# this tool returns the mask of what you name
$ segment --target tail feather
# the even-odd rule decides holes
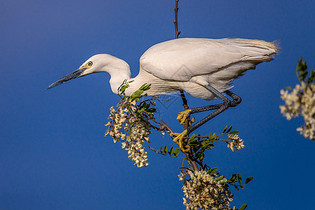
[[[214,86],[218,86],[217,87],[219,91],[224,91],[230,89],[232,84],[232,81],[243,75],[246,71],[251,69],[255,69],[257,64],[264,62],[268,62],[274,59],[273,55],[277,54],[279,49],[279,44],[276,42],[268,42],[260,40],[256,40],[240,39],[228,39],[234,41],[234,43],[239,43],[243,47],[247,49],[247,54],[239,61],[235,63],[231,63],[230,65],[224,67],[220,70],[208,76],[208,82]]]
[[[244,39],[234,38],[236,39],[233,39],[235,42],[240,43],[251,45],[257,47],[272,49],[277,53],[280,48],[279,45],[278,41],[268,42],[261,40]]]

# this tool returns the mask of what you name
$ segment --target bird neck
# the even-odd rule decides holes
[[[120,71],[115,73],[110,73],[111,77],[110,82],[111,89],[113,93],[118,94],[118,88],[122,85],[124,81],[129,81],[130,79],[130,71],[128,72],[124,72]]]
[[[130,80],[130,78],[131,74],[129,65],[124,61],[118,58],[112,56],[111,61],[105,65],[103,70],[101,70],[109,73],[111,77],[110,79],[110,83],[111,89],[113,93],[118,94],[118,89],[122,84],[125,80]]]
[[[118,94],[118,89],[125,81],[129,86],[124,93],[128,96],[130,96],[144,84],[144,83],[151,84],[149,76],[143,76],[143,73],[134,78],[131,78],[131,74],[129,65],[124,61],[120,59],[113,56],[107,55],[109,59],[108,58],[109,61],[104,62],[103,67],[100,71],[109,73],[111,77],[109,82],[110,82],[111,89],[113,93]]]

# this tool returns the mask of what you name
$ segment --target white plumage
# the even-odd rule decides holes
[[[277,53],[277,47],[272,43],[258,40],[238,39],[211,39],[189,38],[182,38],[168,41],[157,44],[148,49],[140,58],[140,71],[137,77],[131,79],[129,65],[124,61],[108,54],[102,54],[94,55],[89,59],[76,71],[49,86],[51,88],[69,80],[75,78],[98,72],[108,72],[111,76],[110,83],[112,91],[117,94],[118,88],[124,80],[134,80],[126,91],[126,95],[130,95],[145,83],[151,84],[151,89],[145,92],[150,95],[164,94],[178,90],[183,90],[195,97],[210,100],[217,97],[204,86],[210,85],[220,92],[228,90],[232,81],[240,76],[247,70],[255,68],[258,63],[273,61],[273,55]]]

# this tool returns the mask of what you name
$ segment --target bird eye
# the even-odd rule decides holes
[[[90,61],[86,64],[90,67],[94,64],[92,63],[94,62]]]

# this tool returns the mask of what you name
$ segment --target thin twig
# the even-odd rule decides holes
[[[158,125],[161,127],[154,126],[151,122],[150,124],[150,128],[151,127],[156,130],[158,131],[162,131],[166,128],[161,125]]]
[[[193,167],[194,171],[199,171],[199,168],[196,162],[193,158],[191,153],[189,152],[185,152],[181,151],[184,153],[189,164]],[[162,127],[163,125],[165,129],[166,127],[166,132],[169,133],[174,133],[170,127],[161,119],[160,119],[162,123],[161,122]]]
[[[173,133],[172,129],[165,123],[163,119],[160,119],[161,123],[162,121],[161,126],[162,126],[166,129],[168,130],[165,132],[169,133]]]
[[[178,7],[179,0],[175,0],[175,9],[174,7],[175,17],[174,23],[175,29],[175,38],[176,40],[179,36],[181,32],[178,27],[178,12],[179,8]],[[199,171],[199,168],[197,164],[193,159],[193,155],[192,155],[191,151],[187,152],[183,152],[186,156],[188,163],[192,166],[195,171]],[[189,109],[188,103],[183,90],[180,90],[180,94],[183,102],[183,106],[185,110]],[[184,128],[186,131],[191,123],[190,117],[188,117],[185,122]],[[173,133],[173,132],[167,124],[162,120],[161,120],[166,127],[169,131],[169,132]],[[189,135],[187,139],[185,139],[185,143],[187,144],[189,137]]]
[[[175,0],[175,9],[174,7],[175,14],[175,18],[174,22],[175,28],[175,39],[176,39],[178,38],[180,33],[182,32],[178,30],[178,6],[179,0]]]
[[[155,149],[151,147],[148,145],[147,145],[150,150],[158,154],[170,157],[179,158],[180,159],[184,159],[185,161],[186,158],[178,156],[171,155],[164,153],[160,153]]]
[[[179,0],[175,0],[175,6],[174,10],[175,14],[175,20],[173,21],[175,28],[175,38],[176,40],[179,36],[181,32],[181,31],[178,30],[178,10],[179,10],[178,6]],[[180,94],[183,102],[183,106],[185,110],[188,109],[189,109],[188,103],[183,90],[180,90]]]

